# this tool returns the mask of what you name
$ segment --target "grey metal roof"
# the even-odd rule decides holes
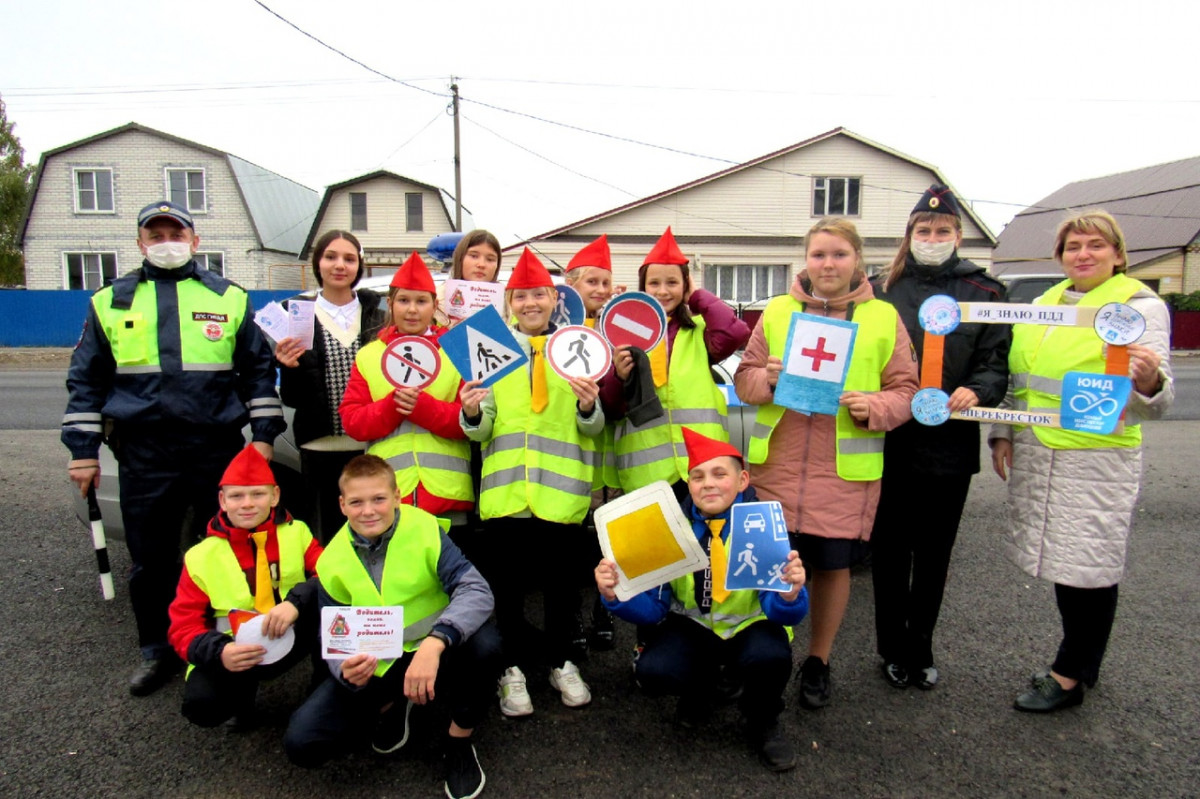
[[[226,155],[263,249],[297,255],[301,250],[320,203],[320,193],[234,155]]]
[[[1183,248],[1195,241],[1200,230],[1200,157],[1067,184],[1016,216],[1002,232],[993,259],[997,267],[1007,262],[1038,260],[1052,257],[1055,230],[1064,217],[1084,209],[1103,208],[1117,219],[1125,235],[1131,268]]]

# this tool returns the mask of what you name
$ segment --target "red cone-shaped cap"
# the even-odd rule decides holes
[[[540,287],[553,287],[553,281],[550,274],[536,256],[527,246],[523,251],[506,286],[506,290],[528,289]]]
[[[686,265],[688,261],[679,248],[669,226],[643,261],[643,266],[654,264],[663,264]]]
[[[599,268],[612,272],[611,256],[606,234],[602,234],[599,238],[582,248],[570,261],[567,267],[568,272],[578,268],[591,267]]]
[[[415,291],[426,291],[436,295],[437,289],[430,273],[421,256],[414,251],[393,277],[390,283],[390,287]]]
[[[230,463],[221,478],[219,486],[247,486],[278,485],[269,464],[259,451],[251,445],[247,445]]]
[[[730,444],[710,438],[684,427],[682,432],[689,458],[688,467],[689,471],[699,465],[720,456],[730,456],[738,460],[744,466],[744,461],[740,452]]]

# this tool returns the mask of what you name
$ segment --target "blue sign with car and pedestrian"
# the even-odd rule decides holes
[[[725,587],[730,590],[746,589],[787,592],[793,587],[781,576],[791,548],[781,504],[776,500],[734,504],[730,511],[730,530],[726,547],[729,557],[726,573]]]

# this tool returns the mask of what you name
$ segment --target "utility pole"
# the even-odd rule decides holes
[[[461,170],[459,110],[459,99],[458,86],[456,82],[452,82],[451,89],[452,95],[452,112],[454,131],[454,161],[455,183],[455,226],[457,231],[462,232]],[[452,81],[456,79],[452,77]]]

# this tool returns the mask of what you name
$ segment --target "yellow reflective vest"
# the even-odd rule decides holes
[[[387,545],[381,587],[377,587],[356,551],[349,525],[343,526],[326,547],[317,564],[318,577],[323,588],[335,602],[345,605],[373,607],[403,606],[404,648],[406,652],[415,651],[434,626],[440,614],[449,605],[449,599],[438,576],[437,567],[441,552],[441,530],[436,517],[414,506],[402,506],[396,529]],[[374,674],[381,677],[393,665],[395,659],[381,659]]]
[[[873,299],[854,307],[853,322],[858,324],[853,351],[846,375],[845,391],[871,392],[880,390],[882,373],[894,353],[898,317],[894,307],[888,303]],[[881,479],[883,470],[884,432],[870,431],[856,424],[846,408],[839,407],[836,417],[836,467],[839,478],[850,481],[872,481]],[[787,335],[793,313],[804,311],[804,305],[789,294],[774,298],[769,302],[762,316],[763,330],[770,355],[783,359]],[[786,409],[782,406],[771,403],[758,406],[748,448],[748,461],[754,465],[765,462],[769,449],[771,436]]]
[[[727,406],[724,396],[711,377],[708,352],[704,340],[705,320],[700,316],[694,316],[695,328],[677,330],[668,363],[668,380],[656,390],[664,411],[663,415],[639,426],[626,419],[616,424],[613,444],[620,487],[626,491],[632,491],[659,480],[671,483],[688,479],[688,459],[681,428],[687,427],[702,435],[723,442],[729,441],[726,426]]]
[[[754,623],[768,620],[762,609],[759,593],[753,590],[733,590],[723,602],[718,602],[714,599],[709,613],[702,613],[695,599],[695,574],[691,573],[669,581],[672,592],[672,604],[671,611],[687,617],[707,628],[722,638],[727,640]],[[794,635],[791,626],[784,626],[790,641]]]
[[[470,443],[466,440],[452,440],[436,435],[406,418],[389,436],[370,442],[367,452],[385,459],[396,473],[397,486],[403,495],[411,494],[420,482],[431,494],[441,498],[465,501],[474,501],[470,470]],[[387,345],[378,338],[360,349],[356,355],[355,365],[368,384],[372,400],[377,401],[392,394],[394,387],[384,376],[380,361]],[[458,392],[460,376],[443,352],[440,371],[434,382],[423,390],[435,399],[452,403]]]
[[[1085,327],[1015,324],[1010,352],[1010,378],[1019,410],[1060,412],[1063,379],[1067,372],[1076,371],[1104,374],[1105,370],[1104,345],[1091,326]],[[1137,447],[1141,441],[1140,424],[1125,425],[1122,431],[1107,435],[1036,426],[1033,431],[1041,443],[1051,449],[1080,449],[1110,447]],[[1080,300],[1078,306],[1098,307],[1111,302],[1126,302],[1139,291],[1148,289],[1145,284],[1122,273],[1116,273],[1104,283],[1088,292]],[[1058,305],[1071,280],[1063,280],[1034,302],[1040,305]]]

